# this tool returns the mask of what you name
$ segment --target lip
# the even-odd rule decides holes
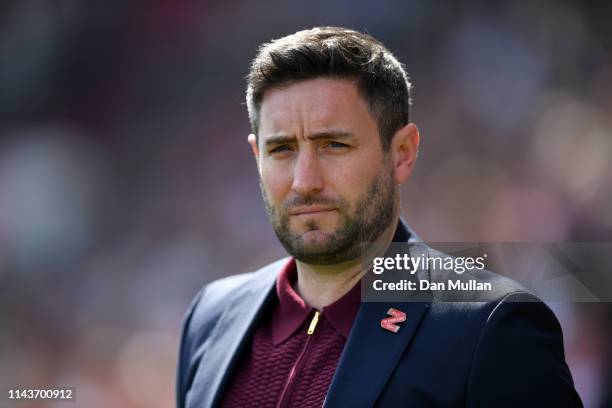
[[[301,215],[314,215],[323,213],[328,212],[335,211],[335,208],[326,207],[318,206],[309,206],[307,207],[299,207],[295,208],[290,211],[289,210],[289,214],[294,216]]]

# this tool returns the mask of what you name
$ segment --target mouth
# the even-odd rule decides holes
[[[295,216],[319,215],[332,212],[336,210],[335,208],[326,207],[318,206],[310,206],[306,207],[299,207],[292,209],[289,213],[290,215]]]

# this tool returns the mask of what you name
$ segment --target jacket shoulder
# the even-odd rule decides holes
[[[485,284],[489,285],[490,289],[485,291],[477,290],[444,290],[434,294],[434,301],[451,302],[474,302],[497,303],[508,296],[514,293],[521,293],[531,295],[531,292],[519,283],[509,278],[494,272],[485,269],[479,270],[474,269],[459,273],[453,270],[437,269],[431,269],[429,273],[432,282],[447,282],[451,280],[462,284],[469,285],[471,281],[475,284]],[[454,258],[454,257],[429,247],[429,256],[444,258]]]
[[[227,304],[228,298],[247,285],[257,272],[249,272],[230,276],[215,280],[205,285],[194,298],[187,312],[187,315],[191,314],[190,327],[195,328],[206,329],[223,311]]]

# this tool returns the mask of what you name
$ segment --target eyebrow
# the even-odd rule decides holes
[[[335,140],[352,138],[355,136],[351,133],[346,131],[336,130],[327,130],[308,135],[306,138],[313,141],[321,139],[330,140]],[[266,139],[264,143],[266,146],[279,144],[292,142],[296,142],[296,137],[287,135],[274,135]]]

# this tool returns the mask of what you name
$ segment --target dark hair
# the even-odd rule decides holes
[[[259,47],[257,54],[252,62],[247,79],[247,106],[252,130],[257,136],[259,127],[259,113],[264,93],[269,89],[297,81],[325,77],[355,79],[359,93],[364,97],[370,112],[377,122],[383,149],[388,150],[393,136],[398,129],[409,123],[410,91],[411,86],[407,74],[402,65],[382,43],[370,36],[356,31],[337,27],[318,27],[302,31],[274,40]]]

